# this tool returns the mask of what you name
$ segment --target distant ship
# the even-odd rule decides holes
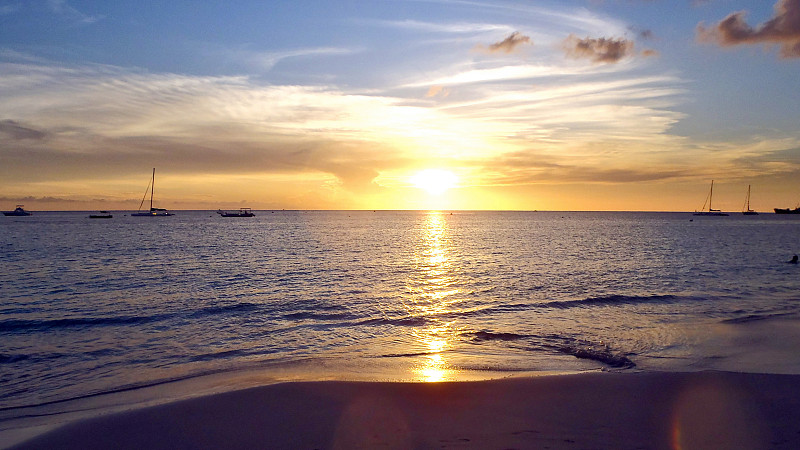
[[[107,211],[101,211],[98,213],[89,215],[89,218],[96,219],[108,219],[113,218],[113,215]]]
[[[154,185],[155,175],[155,168],[153,168],[152,179],[144,196],[140,204],[138,212],[134,213],[131,213],[131,216],[138,216],[142,217],[146,216],[151,217],[159,217],[170,216],[175,215],[162,208],[154,208],[153,205]],[[142,206],[147,196],[148,190],[150,194],[150,207],[149,211],[142,211]]]
[[[216,212],[223,217],[253,217],[255,214],[251,212],[251,208],[240,208],[239,212],[230,212],[219,210]]]
[[[758,215],[758,212],[754,211],[755,210],[750,209],[750,185],[748,185],[748,189],[744,208],[742,214],[745,215]]]
[[[25,205],[16,205],[15,210],[11,211],[3,211],[4,216],[28,216],[32,215],[32,213],[24,210],[23,207]]]
[[[709,195],[706,200],[701,211],[697,211],[692,215],[699,216],[728,216],[728,214],[723,212],[717,209],[713,209],[711,203],[713,195],[713,185],[714,181],[712,179],[711,183],[711,187]],[[706,203],[708,205],[708,210],[705,210]]]
[[[800,214],[800,206],[797,207],[793,209],[787,208],[774,208],[775,214]]]

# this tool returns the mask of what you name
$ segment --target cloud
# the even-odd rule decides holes
[[[523,35],[516,30],[503,40],[492,44],[488,46],[478,46],[476,49],[490,53],[500,53],[500,52],[508,54],[516,51],[519,46],[527,44],[533,45],[529,36]]]
[[[437,97],[444,98],[448,96],[450,92],[446,87],[439,85],[431,86],[425,96],[427,98],[432,98]]]
[[[701,21],[696,30],[698,41],[702,42],[715,43],[723,47],[750,44],[780,44],[780,57],[785,58],[800,58],[800,0],[780,0],[774,6],[775,14],[771,19],[755,27],[751,27],[746,21],[746,11],[733,12],[719,22],[707,28]]]
[[[41,131],[25,127],[12,120],[2,120],[0,123],[0,135],[4,135],[13,140],[22,140],[26,139],[35,140],[40,140],[45,138],[47,134]]]
[[[462,22],[458,23],[438,23],[413,20],[392,21],[386,20],[362,20],[357,22],[359,22],[371,25],[412,31],[417,32],[459,34],[468,34],[488,32],[495,32],[499,30],[508,30],[508,26],[495,24]]]
[[[581,39],[571,33],[569,37],[564,40],[562,45],[568,56],[578,59],[583,58],[589,59],[593,62],[598,63],[616,63],[624,58],[633,54],[634,47],[634,43],[629,40],[621,38],[617,39],[611,38],[588,38]]]
[[[235,61],[240,61],[267,71],[272,69],[277,64],[284,60],[294,58],[337,56],[355,54],[362,50],[357,49],[330,47],[317,47],[315,48],[304,48],[289,50],[278,52],[256,52],[245,50],[227,50],[216,53]]]
[[[71,6],[67,4],[66,0],[47,0],[47,5],[53,13],[63,16],[79,24],[92,24],[103,18],[102,16],[91,16],[83,13]]]
[[[38,160],[38,176],[79,178],[110,170],[130,173],[132,165],[145,160],[174,162],[174,171],[210,173],[302,173],[310,170],[339,176],[345,186],[364,185],[375,174],[404,158],[455,157],[465,154],[491,158],[504,148],[542,139],[555,143],[622,138],[652,142],[681,116],[669,110],[674,96],[681,94],[673,77],[638,78],[633,76],[602,82],[600,77],[613,75],[614,67],[511,66],[466,72],[437,80],[422,76],[414,89],[404,88],[412,98],[376,93],[345,92],[330,86],[297,86],[264,84],[246,77],[196,77],[172,74],[155,74],[109,66],[64,67],[35,64],[0,63],[0,117],[14,119],[3,122],[4,132],[22,139],[0,151],[0,159],[8,167]],[[424,87],[438,102],[418,102],[419,87]],[[458,84],[457,95],[447,89]],[[357,169],[350,171],[341,168],[349,164]]]
[[[16,197],[4,196],[0,197],[0,201],[6,202],[23,203],[31,202],[44,203],[77,203],[79,200],[72,199],[49,196],[37,197],[32,196]],[[104,201],[106,200],[100,199],[93,199],[93,201]]]

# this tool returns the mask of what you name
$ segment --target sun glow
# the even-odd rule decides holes
[[[410,179],[411,183],[416,187],[424,190],[432,195],[441,195],[449,189],[455,187],[458,181],[458,177],[451,171],[440,169],[427,169],[418,172]]]

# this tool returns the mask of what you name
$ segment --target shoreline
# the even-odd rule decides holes
[[[800,375],[785,375],[708,371],[686,372],[589,373],[457,382],[424,383],[339,381],[287,382],[214,394],[80,420],[42,434],[9,448],[377,448],[709,448],[800,448]]]

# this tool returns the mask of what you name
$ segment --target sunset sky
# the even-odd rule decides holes
[[[32,210],[137,209],[155,166],[157,206],[175,209],[213,209],[245,206],[260,209],[462,209],[693,211],[702,207],[712,178],[715,182],[714,208],[741,211],[748,185],[752,185],[751,207],[762,212],[800,203],[800,0],[702,0],[468,1],[431,0],[138,2],[122,1],[0,0],[0,210],[22,203]]]

